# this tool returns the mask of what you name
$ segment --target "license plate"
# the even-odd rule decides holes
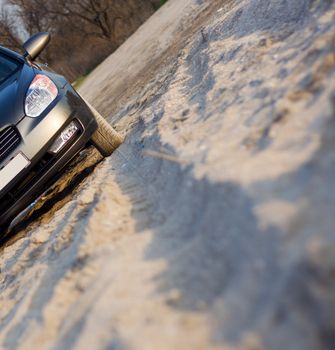
[[[20,153],[12,159],[4,168],[0,170],[0,192],[6,186],[23,170],[27,167],[30,163],[22,153]]]

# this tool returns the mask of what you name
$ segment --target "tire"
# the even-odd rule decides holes
[[[103,157],[107,157],[111,155],[114,151],[116,149],[121,145],[124,139],[105,119],[99,112],[84,99],[83,99],[88,106],[92,112],[98,124],[98,128],[93,134],[90,141]]]

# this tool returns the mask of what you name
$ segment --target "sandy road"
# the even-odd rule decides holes
[[[126,137],[125,143],[109,158],[102,161],[94,150],[87,150],[72,165],[51,191],[32,208],[31,215],[16,226],[11,239],[2,246],[0,260],[0,348],[9,349],[278,349],[331,349],[333,343],[335,295],[332,276],[335,270],[334,227],[335,192],[333,181],[335,173],[334,142],[335,79],[334,36],[335,20],[334,3],[329,1],[292,1],[288,3],[274,0],[222,1],[170,0],[115,53],[97,68],[82,86],[81,91]]]

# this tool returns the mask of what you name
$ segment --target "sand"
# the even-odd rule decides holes
[[[79,91],[126,137],[125,143],[109,158],[102,160],[92,148],[82,152],[52,189],[37,202],[13,229],[11,237],[2,245],[0,260],[0,349],[200,349],[293,349],[333,349],[335,329],[335,246],[334,241],[335,179],[335,3],[331,1],[293,0],[289,2],[273,0],[209,1],[191,0],[170,0],[87,78]]]

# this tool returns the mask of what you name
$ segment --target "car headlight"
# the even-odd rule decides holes
[[[27,116],[32,117],[38,117],[52,102],[56,98],[58,94],[58,90],[56,86],[51,79],[44,75],[38,74],[33,80],[28,90],[25,101],[25,112]]]

